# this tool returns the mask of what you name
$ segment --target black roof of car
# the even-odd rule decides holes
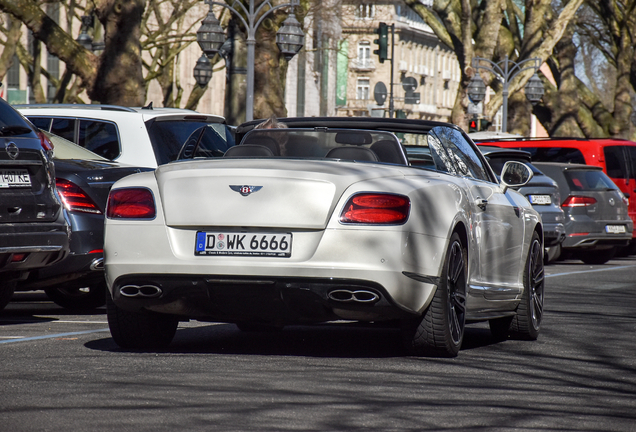
[[[492,146],[478,146],[484,156],[488,157],[492,156],[511,157],[519,157],[530,161],[531,157],[531,153],[523,150],[503,148]]]

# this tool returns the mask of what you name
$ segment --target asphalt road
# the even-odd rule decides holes
[[[20,293],[0,316],[0,431],[123,431],[192,430],[219,431],[329,431],[352,430],[377,431],[636,431],[636,259],[611,260],[607,265],[590,266],[572,260],[547,267],[546,312],[538,342],[510,340],[496,344],[485,325],[470,326],[458,359],[408,357],[401,348],[399,333],[393,329],[340,325],[289,328],[276,333],[242,333],[234,325],[193,322],[181,325],[169,351],[144,353],[120,350],[110,338],[104,310],[82,315],[72,314],[48,301],[42,293]]]

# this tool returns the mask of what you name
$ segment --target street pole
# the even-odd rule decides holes
[[[253,121],[254,105],[254,85],[255,63],[255,47],[256,43],[255,34],[257,29],[263,21],[268,15],[276,10],[287,7],[294,7],[298,5],[298,0],[293,0],[289,3],[285,3],[274,7],[269,0],[265,1],[255,8],[254,0],[249,0],[249,5],[247,9],[239,0],[234,0],[231,5],[211,0],[204,1],[211,6],[217,5],[227,9],[237,17],[242,23],[247,32],[246,44],[247,48],[246,103],[246,121]],[[239,7],[243,14],[233,7],[234,6]],[[263,12],[265,7],[270,7],[267,11]]]
[[[390,87],[390,91],[389,110],[390,118],[394,118],[394,94],[393,90],[394,84],[394,53],[395,39],[394,41],[395,34],[394,29],[395,31],[395,25],[394,22],[391,26],[391,34],[392,38],[391,47],[391,60],[390,83],[391,83]]]
[[[490,72],[503,82],[502,101],[502,132],[507,132],[508,97],[509,95],[509,83],[515,76],[524,71],[532,69],[535,73],[541,66],[541,58],[531,58],[517,62],[511,61],[507,55],[503,61],[496,63],[486,58],[477,57],[473,57],[472,64],[473,68],[478,69],[482,69]],[[478,65],[481,61],[489,63],[492,67]],[[523,67],[521,66],[532,61],[534,65]]]

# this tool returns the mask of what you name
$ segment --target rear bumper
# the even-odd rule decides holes
[[[59,284],[69,284],[87,286],[95,282],[100,282],[104,279],[103,270],[103,228],[104,220],[102,215],[93,215],[89,214],[83,215],[70,214],[69,217],[71,222],[72,230],[69,255],[64,259],[52,265],[40,268],[31,272],[27,280],[23,281],[18,284],[17,290],[35,290],[42,289]]]
[[[147,275],[136,275],[118,278],[112,286],[113,301],[121,308],[132,311],[147,310],[201,320],[228,322],[257,322],[281,325],[296,323],[314,323],[342,319],[368,321],[392,320],[412,317],[417,315],[397,305],[380,285],[365,280],[349,280],[302,278],[263,278],[213,277],[206,275],[175,275],[169,276]]]
[[[19,273],[54,264],[65,258],[69,254],[70,232],[61,211],[60,218],[55,222],[42,223],[38,222],[32,223],[0,224],[0,273],[15,272]]]
[[[566,236],[566,232],[563,223],[547,223],[543,222],[544,236],[544,243],[546,247],[558,245],[564,241]]]

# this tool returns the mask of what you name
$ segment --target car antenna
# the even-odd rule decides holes
[[[151,100],[148,105],[143,107],[142,109],[146,109],[151,110],[153,109],[153,103]]]

